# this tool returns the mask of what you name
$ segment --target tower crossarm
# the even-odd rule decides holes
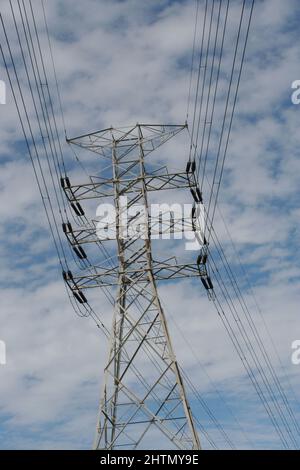
[[[140,192],[141,184],[143,180],[141,176],[134,178],[130,175],[126,178],[121,178],[117,181],[112,178],[91,177],[91,181],[86,183],[77,184],[71,183],[69,178],[61,178],[61,185],[67,197],[70,202],[80,201],[103,198],[113,198],[114,194],[114,185],[117,183],[124,187],[124,193],[136,193]],[[190,178],[185,172],[179,173],[161,173],[157,172],[156,174],[145,174],[144,178],[146,186],[148,192],[164,190],[190,188],[196,188],[197,186],[195,182],[191,182]],[[122,195],[122,190],[119,194]]]
[[[96,267],[97,274],[75,275],[73,276],[74,284],[74,288],[86,289],[99,288],[99,281],[104,286],[117,286],[119,275],[124,276],[124,282],[128,281],[128,283],[139,283],[143,284],[147,281],[149,268],[128,268],[122,271],[118,269],[118,265],[114,267],[110,268]],[[206,274],[204,268],[199,268],[198,264],[172,264],[157,262],[153,262],[152,270],[155,277],[156,281],[166,281],[187,278],[201,277]]]

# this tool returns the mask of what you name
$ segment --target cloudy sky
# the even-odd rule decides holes
[[[298,219],[300,215],[299,180],[300,165],[299,106],[291,103],[292,81],[300,79],[299,18],[300,13],[298,0],[256,0],[236,111],[227,156],[225,173],[215,220],[215,227],[234,272],[238,278],[251,315],[258,329],[296,417],[300,417],[299,397],[300,367],[291,363],[292,342],[300,338],[299,315],[299,292],[300,270],[298,251],[300,236]],[[0,107],[0,219],[0,285],[1,289],[0,338],[7,345],[7,364],[0,367],[0,449],[40,449],[91,448],[107,343],[91,320],[77,318],[68,301],[40,197],[21,131],[12,95],[8,87],[7,104]],[[71,0],[46,0],[45,5],[61,93],[68,136],[72,136],[107,127],[129,125],[139,122],[181,123],[185,121],[195,18],[195,1],[86,0],[82,3]],[[188,280],[159,288],[178,359],[237,448],[280,448],[281,444],[252,386],[216,312],[201,286]],[[187,136],[155,157],[158,163],[184,169],[189,150]],[[51,86],[55,89],[42,11],[39,0],[33,0]],[[209,431],[220,448],[226,448],[226,443],[193,396],[189,396],[195,414]],[[241,1],[232,0],[229,12],[228,45],[236,32]],[[9,31],[13,50],[16,44],[8,0],[1,0],[0,9]],[[102,314],[110,321],[111,310],[99,293]],[[200,0],[199,29],[203,20],[204,2]],[[0,78],[7,81],[4,64],[0,63]],[[230,62],[230,47],[226,46],[224,63]],[[245,273],[253,288],[254,297],[246,286]],[[67,159],[73,158],[66,144],[63,149]],[[63,127],[57,106],[59,129],[63,137]],[[203,446],[209,448],[209,444],[203,437]],[[240,256],[243,268],[237,263]]]

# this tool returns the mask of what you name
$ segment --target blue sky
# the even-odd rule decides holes
[[[8,92],[7,104],[0,108],[0,155],[1,159],[0,186],[0,227],[1,287],[0,338],[7,344],[7,365],[0,368],[0,449],[90,448],[95,428],[97,407],[107,343],[90,320],[77,318],[68,302],[40,198],[26,151],[11,94]],[[291,83],[299,77],[300,52],[298,42],[299,5],[297,1],[263,0],[256,3],[220,199],[222,213],[254,289],[256,298],[285,369],[283,374],[252,296],[244,289],[244,295],[297,417],[300,412],[299,403],[300,367],[291,364],[291,343],[300,336],[299,319],[299,185],[300,155],[299,119],[300,107],[291,103]],[[146,121],[183,123],[185,119],[189,74],[187,68],[191,55],[195,9],[194,1],[166,1],[140,2],[136,0],[75,2],[54,0],[45,2],[69,137],[107,127]],[[161,286],[160,290],[178,358],[184,369],[192,375],[196,386],[238,448],[279,448],[280,444],[260,404],[219,319],[202,289],[195,282],[185,281],[178,284]],[[169,167],[184,168],[188,153],[188,138],[181,138],[156,156],[156,162],[168,163]],[[215,226],[234,271],[240,276],[240,268],[221,217],[217,212]],[[227,447],[191,395],[194,412],[210,431],[221,448]],[[235,27],[240,1],[231,1],[231,29]],[[80,174],[67,145],[63,150],[76,177]],[[41,9],[36,8],[43,46],[47,48]],[[112,311],[99,293],[102,313],[109,319]],[[9,2],[4,0],[0,9],[9,25]],[[207,373],[222,396],[223,402],[208,380]],[[52,86],[51,65],[48,53],[46,59]],[[7,79],[1,64],[0,79]],[[246,432],[244,436],[236,420]]]

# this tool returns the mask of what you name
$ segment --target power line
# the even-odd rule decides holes
[[[188,123],[189,115],[190,104],[191,98],[192,85],[194,66],[195,56],[195,52],[196,40],[198,23],[199,7],[199,0],[195,0],[196,6],[195,20],[194,31],[193,39],[192,56],[191,65],[190,76],[189,87],[187,105],[187,109],[186,120]]]
[[[214,219],[216,207],[216,203],[218,199],[224,168],[228,147],[229,141],[237,100],[243,67],[250,28],[252,16],[253,15],[254,3],[255,0],[252,0],[248,19],[247,24],[246,34],[244,42],[241,61],[238,73],[237,85],[235,91],[234,98],[227,135],[224,152],[221,165],[221,169],[218,182],[217,183],[217,190],[215,198],[213,210],[211,218],[211,226],[212,226]],[[220,155],[221,145],[221,141],[223,136],[225,125],[225,121],[224,119],[222,126],[221,136],[218,151],[216,166],[217,167]],[[233,63],[232,73],[230,79],[229,91],[230,91],[233,78],[233,74],[238,44],[238,40],[237,40]],[[245,0],[244,0],[242,10],[238,33],[238,38],[239,39],[242,22],[245,3]],[[225,113],[225,117],[227,113],[228,104],[229,100],[229,93],[226,100]],[[208,213],[210,213],[210,209],[211,205],[212,195],[211,195],[209,200]],[[215,171],[212,186],[212,191],[214,187],[216,176],[216,169]],[[210,237],[210,229],[208,232],[208,242]]]

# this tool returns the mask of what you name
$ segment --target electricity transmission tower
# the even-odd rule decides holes
[[[165,261],[154,259],[151,244],[151,237],[164,233],[165,228],[161,218],[152,218],[149,208],[149,194],[154,191],[183,188],[190,190],[195,202],[191,216],[184,220],[171,219],[169,228],[173,233],[183,230],[183,226],[188,226],[197,234],[196,208],[203,203],[191,163],[182,173],[170,173],[164,168],[153,171],[148,160],[151,153],[184,129],[187,125],[137,125],[131,128],[109,129],[71,139],[69,143],[93,152],[109,162],[104,176],[91,178],[83,184],[74,185],[69,178],[62,178],[62,187],[77,217],[85,217],[84,204],[86,200],[109,198],[113,201],[116,215],[115,228],[118,262],[114,264],[95,265],[93,271],[76,274],[65,272],[64,278],[79,304],[87,304],[86,289],[114,286],[116,291],[112,325],[110,333],[108,358],[105,367],[103,388],[101,397],[94,449],[149,448],[166,448],[170,446],[181,449],[200,449],[200,443],[179,367],[172,347],[166,319],[157,290],[157,281],[199,276],[209,293],[213,292],[211,282],[206,269],[206,246],[202,244],[201,252],[195,264],[178,264],[173,258]],[[75,228],[68,222],[64,226],[64,231],[78,257],[84,260],[87,255],[82,245],[99,242],[96,224]],[[139,233],[130,233],[132,223],[138,220]],[[123,209],[122,200],[127,197],[127,206]],[[132,209],[141,208],[138,213]]]

